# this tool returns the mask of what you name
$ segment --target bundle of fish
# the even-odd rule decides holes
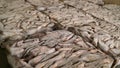
[[[78,31],[74,30],[74,28],[70,27],[66,30],[67,29],[56,30],[52,30],[44,32],[40,32],[30,35],[29,38],[25,38],[27,39],[17,41],[13,44],[12,45],[9,50],[11,54],[8,56],[9,62],[13,67],[14,68],[110,68],[114,66],[115,66],[115,62],[113,58],[107,54],[107,51],[97,48],[95,44],[93,44],[95,45],[91,44],[96,42],[92,42],[96,39],[94,38],[91,39],[94,39],[90,44],[91,37],[94,37],[91,35],[87,35],[87,32],[82,31],[83,28],[86,28],[84,27],[83,26],[80,30],[81,30],[81,36],[79,33],[79,29]],[[75,31],[76,33],[72,32]],[[72,28],[73,30],[73,31],[71,30]],[[14,63],[13,61],[14,59]]]

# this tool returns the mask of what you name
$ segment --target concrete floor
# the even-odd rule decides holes
[[[0,49],[0,68],[11,68],[8,62],[5,49],[1,48]]]

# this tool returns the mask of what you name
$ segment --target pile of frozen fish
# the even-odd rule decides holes
[[[104,5],[104,2],[101,0],[13,0],[10,2],[6,0],[1,0],[0,3],[0,11],[1,9],[0,16],[0,46],[5,48],[9,51],[8,58],[9,63],[11,64],[13,68],[116,68],[120,66],[120,22],[120,6],[114,5]]]
[[[36,30],[30,30],[25,38],[18,40],[15,41],[8,49],[10,53],[8,57],[9,62],[15,68],[113,68],[120,64],[119,58],[120,54],[120,41],[119,43],[120,38],[118,37],[111,36],[110,34],[97,26],[88,25],[78,26],[68,26],[61,28],[56,25],[51,28],[52,27],[46,27],[42,28],[42,27]]]
[[[100,29],[91,28],[91,27],[86,25],[80,28],[74,27],[67,27],[66,29],[56,30],[51,29],[53,28],[45,29],[43,30],[47,32],[38,32],[29,36],[25,39],[17,41],[11,46],[9,50],[10,50],[11,54],[9,58],[10,60],[11,58],[15,61],[12,64],[14,68],[110,68],[115,66],[119,64],[119,63],[120,62],[115,60],[120,60],[113,57],[118,57],[120,53],[119,49],[119,45],[115,44],[114,45],[114,40],[112,40],[112,37],[106,33],[101,31]],[[12,61],[11,59],[10,63]],[[116,42],[117,44],[117,41]]]

